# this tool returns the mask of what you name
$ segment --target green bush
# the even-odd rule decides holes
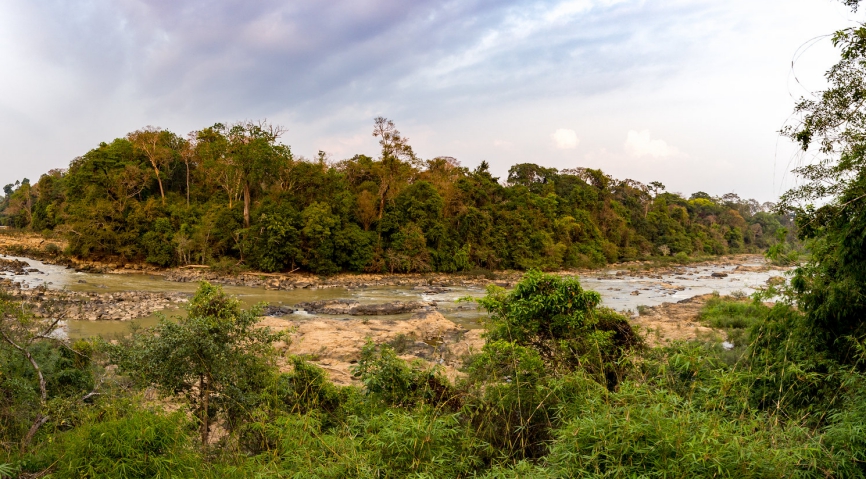
[[[813,452],[806,442],[808,437],[803,431],[775,428],[760,416],[732,418],[699,409],[678,395],[663,389],[658,390],[627,382],[608,399],[595,397],[588,400],[584,409],[558,431],[547,461],[556,477],[730,477],[741,478],[790,477],[801,473],[800,464],[809,464]]]
[[[438,369],[426,367],[419,362],[410,364],[397,357],[395,350],[387,345],[377,346],[369,341],[362,350],[360,359],[353,369],[353,374],[363,383],[365,392],[374,400],[391,407],[411,407],[421,404],[430,404],[448,408],[454,410],[458,408],[461,400],[458,393]]]
[[[598,308],[601,296],[593,291],[584,291],[576,278],[567,278],[546,274],[534,270],[528,272],[511,293],[494,286],[489,287],[487,296],[477,301],[489,314],[487,338],[488,342],[505,341],[535,349],[548,369],[568,371],[574,368],[581,368],[610,388],[614,388],[628,365],[624,359],[629,352],[641,348],[643,341],[624,316],[607,308]]]
[[[102,422],[88,423],[63,436],[62,451],[58,451],[57,468],[52,477],[59,478],[95,478],[104,477],[149,478],[194,477],[203,469],[200,459],[191,445],[192,441],[189,435],[190,424],[182,412],[167,415],[137,408],[122,417]]]
[[[354,421],[349,428],[361,438],[360,444],[364,451],[369,451],[369,463],[375,467],[377,476],[399,478],[410,476],[431,477],[465,477],[474,471],[481,464],[474,451],[480,444],[471,442],[471,437],[459,420],[459,416],[451,414],[441,415],[434,409],[425,407],[412,412],[389,410],[363,421]]]
[[[728,329],[746,329],[760,323],[767,315],[768,308],[757,302],[752,302],[726,299],[715,297],[709,300],[701,311],[700,315],[700,319],[705,322],[713,328]]]

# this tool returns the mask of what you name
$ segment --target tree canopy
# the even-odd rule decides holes
[[[461,271],[475,269],[553,269],[599,266],[613,262],[668,255],[694,256],[761,251],[776,243],[779,227],[791,228],[791,217],[770,213],[769,206],[731,194],[716,198],[700,192],[688,197],[666,191],[663,183],[615,179],[599,170],[584,168],[560,170],[527,163],[512,166],[505,181],[492,176],[486,161],[472,171],[450,156],[421,160],[392,121],[381,117],[374,120],[373,134],[382,146],[378,158],[362,155],[331,162],[323,152],[314,160],[295,156],[289,147],[279,142],[285,129],[263,122],[220,123],[182,136],[151,126],[98,146],[72,161],[68,169],[50,171],[33,184],[26,180],[7,186],[0,207],[0,222],[9,226],[63,234],[69,241],[69,253],[80,257],[148,262],[160,266],[213,263],[225,257],[262,271],[305,270],[323,274],[345,271],[388,272]]]

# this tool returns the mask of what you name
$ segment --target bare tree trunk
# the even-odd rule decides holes
[[[38,413],[36,419],[32,425],[23,439],[20,446],[20,452],[23,454],[42,425],[48,421],[51,417],[42,415],[42,413]]]
[[[165,199],[164,191],[162,182],[161,181],[159,169],[157,168],[155,164],[154,165],[154,169],[160,190],[162,202],[164,203]]]
[[[47,388],[45,379],[40,367],[33,357],[32,354],[23,347],[14,342],[5,332],[0,332],[6,342],[19,351],[27,358],[37,375],[39,380],[40,396],[43,403],[47,402]]]
[[[188,158],[186,161],[185,159],[186,169],[186,192],[187,206],[189,209],[190,203],[190,182],[189,163]]]
[[[208,443],[209,435],[209,410],[208,412],[209,404],[209,385],[202,375],[200,378],[200,390],[202,407],[201,416],[201,437],[202,445],[206,445]]]
[[[385,183],[383,178],[383,185],[380,187],[379,191],[380,203],[379,207],[378,220],[381,221],[383,214],[385,200],[389,187],[387,183]]]
[[[24,355],[31,365],[36,373],[39,381],[40,397],[40,406],[44,407],[47,401],[47,388],[45,379],[40,367],[31,354],[27,349],[21,346],[14,341],[4,332],[0,331],[5,341]],[[22,440],[20,448],[23,453],[26,449],[41,426],[50,418],[39,412],[34,422],[28,432]]]
[[[244,209],[243,213],[244,217],[244,224],[246,228],[250,228],[250,189],[249,182],[244,182]]]

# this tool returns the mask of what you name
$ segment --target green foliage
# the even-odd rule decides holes
[[[8,478],[12,478],[17,476],[17,468],[15,468],[13,464],[0,464],[0,478],[4,479]]]
[[[575,417],[558,430],[548,460],[552,470],[558,477],[642,477],[655,475],[673,477],[790,477],[800,473],[799,464],[811,461],[813,453],[803,430],[782,431],[767,425],[759,416],[734,419],[705,410],[669,391],[649,389],[640,385],[624,383],[620,389],[606,400],[591,398],[576,412]]]
[[[366,392],[375,400],[390,407],[411,407],[421,404],[428,404],[455,409],[459,406],[460,399],[457,393],[440,371],[425,367],[419,363],[409,364],[397,357],[395,350],[387,345],[377,346],[369,341],[362,350],[360,359],[352,372],[363,384]]]
[[[192,405],[200,424],[203,444],[207,442],[211,417],[223,413],[230,428],[262,400],[259,393],[270,379],[273,357],[272,343],[282,336],[256,326],[259,310],[242,311],[238,301],[230,298],[219,288],[203,282],[189,304],[187,317],[172,321],[162,319],[157,327],[141,331],[134,331],[131,338],[118,344],[105,344],[106,349],[122,371],[131,375],[144,385],[154,385],[166,395],[184,394]]]
[[[767,258],[775,265],[785,266],[797,263],[800,255],[796,248],[787,241],[788,231],[784,228],[780,227],[776,229],[776,242],[770,246],[766,254]]]
[[[83,425],[63,437],[63,451],[57,459],[58,467],[51,477],[64,478],[86,478],[109,477],[143,478],[194,477],[201,471],[201,458],[192,447],[186,424],[187,420],[182,412],[167,415],[143,409],[134,409],[120,418]]]
[[[68,254],[90,259],[140,261],[166,267],[193,263],[208,264],[228,257],[250,268],[272,272],[301,268],[321,275],[340,271],[407,272],[524,269],[558,270],[563,268],[598,267],[613,262],[671,255],[682,261],[687,255],[761,251],[773,245],[777,228],[793,230],[792,217],[768,212],[769,206],[730,195],[714,198],[704,194],[688,199],[665,191],[657,181],[648,185],[629,180],[618,181],[598,170],[580,168],[559,171],[528,163],[512,166],[506,186],[499,183],[485,163],[472,172],[448,156],[421,161],[391,121],[380,117],[373,128],[382,148],[379,159],[360,155],[334,163],[294,157],[289,147],[277,142],[284,130],[262,122],[219,123],[192,133],[187,139],[160,128],[145,128],[88,151],[71,163],[67,171],[51,170],[32,186],[29,181],[9,185],[0,205],[0,223],[30,230],[61,233],[69,242]]]
[[[256,324],[256,316],[214,287],[204,283],[189,305],[189,319],[162,323],[115,345],[101,345],[132,381],[114,375],[105,394],[85,402],[78,400],[90,382],[66,381],[68,371],[90,371],[103,360],[91,343],[83,340],[61,348],[51,341],[31,349],[43,366],[53,394],[43,411],[53,417],[27,454],[19,454],[17,441],[38,412],[27,404],[39,395],[30,368],[9,350],[0,348],[0,420],[4,420],[2,463],[17,474],[51,473],[55,477],[492,477],[864,477],[866,380],[854,365],[839,365],[809,332],[806,314],[782,303],[771,308],[755,302],[713,297],[702,310],[702,321],[729,331],[740,331],[745,346],[735,357],[711,343],[676,343],[665,348],[643,349],[618,328],[604,329],[607,320],[618,326],[621,317],[597,307],[597,294],[582,290],[576,281],[532,271],[510,294],[494,289],[483,301],[491,312],[488,336],[482,351],[469,359],[462,378],[452,384],[438,367],[403,361],[391,346],[367,344],[354,371],[361,386],[335,386],[322,369],[299,357],[289,358],[287,372],[277,373],[270,345],[276,337]],[[166,395],[161,402],[143,403],[141,393],[154,385]],[[227,432],[216,444],[206,437],[211,424],[219,424]],[[859,362],[866,358],[862,344],[855,344]],[[614,384],[604,372],[616,370]],[[159,412],[169,403],[174,413]]]
[[[248,425],[250,433],[259,438],[266,451],[261,463],[255,462],[248,464],[246,470],[253,474],[258,473],[289,477],[315,477],[336,479],[346,477],[376,477],[373,469],[366,461],[359,441],[349,435],[337,433],[331,434],[323,430],[318,419],[313,415],[280,414],[274,417],[268,416]]]
[[[831,463],[838,477],[866,477],[866,385],[866,377],[861,376],[849,378],[850,388],[844,399],[845,407],[833,412],[828,419],[828,424],[823,432],[823,443],[833,456]]]
[[[841,51],[841,60],[827,72],[828,88],[798,103],[794,112],[800,116],[796,125],[786,128],[783,132],[807,151],[811,149],[823,158],[818,163],[805,165],[794,170],[804,180],[801,186],[791,190],[782,197],[782,207],[797,214],[798,236],[809,243],[812,253],[810,261],[797,269],[791,282],[799,308],[805,313],[801,324],[817,352],[843,364],[855,364],[857,356],[854,346],[866,336],[866,303],[863,289],[866,279],[866,222],[863,212],[866,207],[866,145],[864,141],[864,109],[861,99],[865,92],[866,26],[861,24],[838,32],[833,36],[833,42]]]
[[[489,445],[497,454],[510,459],[538,458],[546,454],[546,443],[551,439],[550,432],[554,422],[553,409],[559,399],[551,394],[543,362],[536,351],[504,341],[487,342],[481,355],[471,365],[472,374],[475,379],[485,378],[483,390],[478,392],[466,406],[477,437]]]
[[[175,265],[174,249],[171,242],[174,232],[169,220],[165,217],[156,219],[153,225],[141,238],[141,243],[146,255],[145,260],[149,263],[165,267]]]
[[[615,387],[622,373],[627,353],[641,346],[642,342],[625,317],[607,308],[597,308],[600,298],[598,293],[582,289],[577,279],[547,275],[537,271],[529,271],[509,294],[503,288],[490,287],[487,296],[477,302],[490,313],[489,329],[486,335],[489,342],[502,341],[534,349],[549,369],[556,370],[582,369],[610,388]]]
[[[745,301],[731,300],[726,300],[718,297],[714,297],[709,300],[700,313],[700,319],[714,328],[723,329],[745,329],[761,323],[766,317],[766,308],[759,303]]]
[[[280,210],[275,207],[261,213],[256,233],[253,240],[254,244],[251,254],[253,261],[262,271],[269,272],[281,271],[287,268],[294,269],[296,263],[302,259],[301,251],[298,245],[300,234],[296,226],[299,221],[298,215],[292,210]]]

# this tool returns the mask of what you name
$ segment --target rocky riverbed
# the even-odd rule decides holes
[[[452,378],[458,375],[466,357],[481,350],[484,344],[483,329],[466,329],[435,311],[417,313],[407,320],[376,320],[356,318],[337,319],[305,316],[299,317],[266,317],[261,324],[278,331],[292,330],[291,341],[279,346],[288,354],[301,355],[329,372],[331,380],[339,384],[350,384],[356,381],[351,371],[360,358],[362,349],[368,341],[393,347],[402,359],[417,360],[429,366],[438,365]],[[708,293],[675,303],[665,303],[654,307],[642,308],[641,313],[629,319],[633,326],[638,327],[650,346],[659,346],[678,341],[700,340],[705,341],[720,341],[725,339],[725,332],[702,325],[699,320],[700,310],[713,295]]]
[[[188,301],[189,293],[163,292],[158,293],[137,291],[102,293],[55,290],[42,286],[30,289],[22,288],[20,284],[6,279],[0,279],[0,289],[15,299],[25,301],[31,306],[32,312],[38,316],[61,316],[66,320],[101,321],[128,321],[149,316],[164,309],[173,309]]]
[[[294,328],[293,340],[284,346],[290,354],[303,354],[330,372],[335,382],[346,383],[353,381],[350,370],[367,340],[392,346],[406,359],[415,359],[443,366],[448,374],[456,374],[464,355],[483,346],[481,313],[470,303],[453,303],[458,297],[482,295],[488,284],[509,288],[522,278],[523,272],[508,271],[476,275],[420,274],[345,274],[326,277],[296,273],[269,274],[250,272],[229,275],[202,266],[162,270],[138,264],[121,264],[53,261],[46,250],[44,263],[20,257],[0,257],[0,289],[32,304],[38,315],[64,314],[71,337],[124,333],[123,321],[143,318],[146,326],[158,310],[170,315],[181,310],[202,279],[222,286],[247,306],[264,301],[264,325],[278,329]],[[650,345],[661,345],[678,340],[724,340],[724,334],[699,323],[698,312],[714,290],[721,294],[748,293],[766,284],[783,284],[784,269],[770,265],[760,255],[737,255],[689,265],[638,263],[617,264],[603,270],[567,271],[552,273],[579,277],[584,287],[601,293],[604,305],[625,312],[644,333]],[[34,238],[25,237],[27,248],[45,247]],[[0,253],[11,248],[0,234]]]
[[[465,357],[483,347],[482,330],[464,328],[446,318],[436,311],[417,313],[407,320],[349,319],[339,319],[308,317],[303,319],[268,317],[263,320],[262,325],[278,331],[292,330],[291,341],[280,346],[289,354],[301,355],[328,371],[332,381],[339,384],[349,384],[356,380],[352,377],[351,368],[360,360],[361,350],[368,341],[392,346],[400,357],[407,360],[419,360],[429,365],[438,365],[444,368],[446,374],[453,377],[457,375]]]
[[[351,367],[357,362],[366,341],[393,346],[404,359],[414,359],[442,366],[449,375],[456,375],[464,356],[483,347],[480,313],[470,303],[453,304],[457,297],[483,294],[483,285],[512,286],[523,274],[518,272],[497,273],[496,278],[435,275],[346,275],[324,278],[293,274],[221,276],[200,268],[165,272],[176,281],[165,281],[166,277],[136,273],[116,274],[84,273],[23,258],[0,257],[0,290],[31,304],[38,315],[49,316],[62,314],[70,328],[75,328],[76,336],[122,333],[125,329],[97,326],[153,316],[155,311],[175,312],[182,308],[196,288],[195,281],[212,278],[218,283],[236,281],[240,286],[226,285],[226,292],[244,299],[246,305],[266,300],[263,325],[277,329],[293,329],[292,342],[282,345],[287,353],[303,355],[329,371],[335,383],[352,383]],[[783,282],[782,271],[769,266],[759,256],[741,256],[704,264],[644,269],[621,268],[584,273],[580,278],[585,288],[600,291],[604,304],[625,311],[644,333],[650,345],[662,345],[678,340],[723,340],[725,334],[702,325],[697,315],[713,290],[732,292]],[[468,322],[459,319],[463,313],[470,313]],[[555,273],[570,276],[574,272]]]
[[[398,301],[381,304],[362,304],[357,301],[339,299],[341,300],[326,300],[298,303],[296,307],[302,309],[311,314],[317,314],[363,316],[393,315],[435,310],[437,306],[436,302],[432,301],[427,302],[419,301]]]
[[[713,293],[691,297],[674,303],[664,303],[656,306],[642,308],[638,314],[630,318],[631,324],[638,326],[650,346],[658,346],[668,344],[675,341],[706,340],[719,340],[724,339],[724,333],[699,323],[699,315],[702,308],[709,299],[714,297]]]

